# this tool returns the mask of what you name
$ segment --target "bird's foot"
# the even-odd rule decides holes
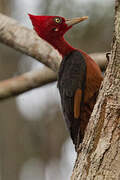
[[[111,56],[111,52],[107,52],[106,55],[107,61],[107,65],[109,63]]]

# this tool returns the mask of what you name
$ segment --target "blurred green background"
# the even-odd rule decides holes
[[[76,155],[71,141],[61,114],[60,99],[58,91],[55,83],[41,87],[23,94],[15,98],[12,98],[0,103],[0,180],[66,180],[70,179]],[[110,50],[113,30],[114,10],[114,1],[110,0],[102,0],[100,1],[94,0],[20,0],[0,0],[0,12],[5,14],[14,18],[29,28],[33,28],[27,14],[28,13],[39,14],[58,15],[63,16],[68,18],[86,15],[89,16],[89,20],[76,26],[65,35],[66,39],[75,47],[80,48],[88,53],[99,52],[106,52]],[[39,62],[12,49],[0,43],[0,81],[23,73],[32,69],[42,68],[43,66]]]

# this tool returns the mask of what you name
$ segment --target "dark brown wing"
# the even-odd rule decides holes
[[[80,124],[80,110],[84,100],[84,94],[86,78],[86,63],[83,56],[82,55],[79,51],[74,51],[71,53],[62,60],[62,62],[60,66],[58,80],[58,86],[60,93],[63,112],[67,126],[70,132],[70,134],[74,144],[76,144],[77,137]]]

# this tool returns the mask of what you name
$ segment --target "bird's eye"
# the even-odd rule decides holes
[[[54,17],[54,21],[58,24],[61,24],[62,23],[62,19],[60,17],[56,17],[55,19]]]

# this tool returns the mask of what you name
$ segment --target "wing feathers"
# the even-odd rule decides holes
[[[75,93],[74,100],[74,118],[77,119],[80,117],[80,107],[82,96],[82,90],[81,89],[77,89]]]

